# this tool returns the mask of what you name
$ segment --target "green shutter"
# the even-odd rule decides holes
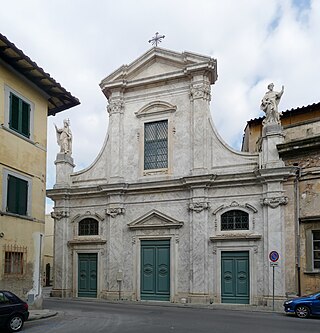
[[[30,136],[30,116],[31,106],[27,103],[12,93],[10,93],[10,102],[9,123],[9,127],[19,133],[29,138]]]
[[[7,211],[16,214],[23,215],[27,215],[28,192],[28,182],[24,180],[11,175],[8,175],[7,192]]]
[[[30,137],[30,106],[29,104],[22,101],[22,115],[21,128],[21,132],[24,136],[29,137]]]
[[[17,184],[17,178],[13,176],[9,175],[8,174],[7,189],[7,206],[6,210],[9,212],[14,213],[16,213],[17,191],[17,187],[16,182]]]
[[[14,130],[19,131],[19,98],[13,94],[11,92],[10,94],[10,110],[9,127]]]

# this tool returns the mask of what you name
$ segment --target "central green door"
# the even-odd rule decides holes
[[[146,240],[141,242],[141,300],[157,300],[166,301],[170,300],[170,240],[152,241]]]
[[[246,251],[239,252],[221,252],[221,268],[222,296],[222,303],[245,304],[249,304],[249,253]]]
[[[97,297],[97,253],[87,253],[85,254],[78,254],[78,297],[93,297],[93,298]]]

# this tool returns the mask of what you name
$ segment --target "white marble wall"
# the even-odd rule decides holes
[[[282,182],[290,172],[285,168],[276,153],[276,138],[281,137],[281,132],[266,136],[262,157],[236,152],[225,144],[215,129],[210,116],[211,85],[216,79],[215,60],[205,57],[187,54],[183,55],[155,48],[125,68],[121,67],[100,84],[109,101],[109,127],[104,146],[94,163],[86,169],[71,175],[69,188],[58,187],[47,192],[55,202],[55,274],[54,291],[64,296],[77,295],[77,263],[75,258],[80,251],[96,251],[99,255],[99,268],[98,297],[117,298],[119,285],[117,280],[121,274],[122,299],[140,300],[140,242],[144,239],[170,239],[171,271],[170,291],[172,302],[179,302],[183,297],[192,302],[221,302],[221,251],[249,251],[250,265],[250,304],[264,304],[270,295],[270,269],[267,255],[271,249],[280,251],[283,260],[277,272],[277,279],[286,274],[284,246],[285,229],[283,211],[286,201],[283,197]],[[169,165],[167,170],[143,171],[143,134],[144,122],[168,119]],[[220,228],[220,215],[230,209],[241,209],[249,213],[250,227],[247,231],[222,232]],[[97,238],[81,242],[77,235],[77,221],[86,216],[98,218],[101,232]],[[145,215],[156,210],[152,227],[146,227]],[[283,280],[277,286],[276,292],[278,297],[284,297],[286,289]]]

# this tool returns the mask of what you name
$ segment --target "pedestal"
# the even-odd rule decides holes
[[[71,183],[70,176],[73,172],[73,170],[75,166],[73,162],[73,158],[69,155],[64,153],[58,153],[57,156],[56,161],[54,162],[56,166],[56,183],[53,188],[61,188],[70,187]]]
[[[280,159],[277,147],[278,144],[283,143],[284,139],[283,129],[281,125],[276,123],[270,123],[264,125],[262,131],[262,147],[261,160],[262,168],[274,168],[285,167],[284,162]]]

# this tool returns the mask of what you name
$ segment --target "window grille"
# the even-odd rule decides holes
[[[313,231],[313,263],[314,269],[319,270],[320,270],[320,231]]]
[[[27,253],[27,247],[20,246],[14,245],[6,245],[4,246],[5,258],[4,273],[7,274],[19,275],[23,275],[25,272]]]
[[[167,120],[163,121],[145,123],[144,128],[144,170],[153,169],[159,169],[168,167],[168,121]]]
[[[96,219],[88,218],[86,218],[79,222],[79,228],[78,232],[79,236],[92,235],[98,235],[98,221],[94,220]]]
[[[249,228],[249,214],[240,210],[233,210],[225,213],[221,215],[221,230],[248,230]]]

